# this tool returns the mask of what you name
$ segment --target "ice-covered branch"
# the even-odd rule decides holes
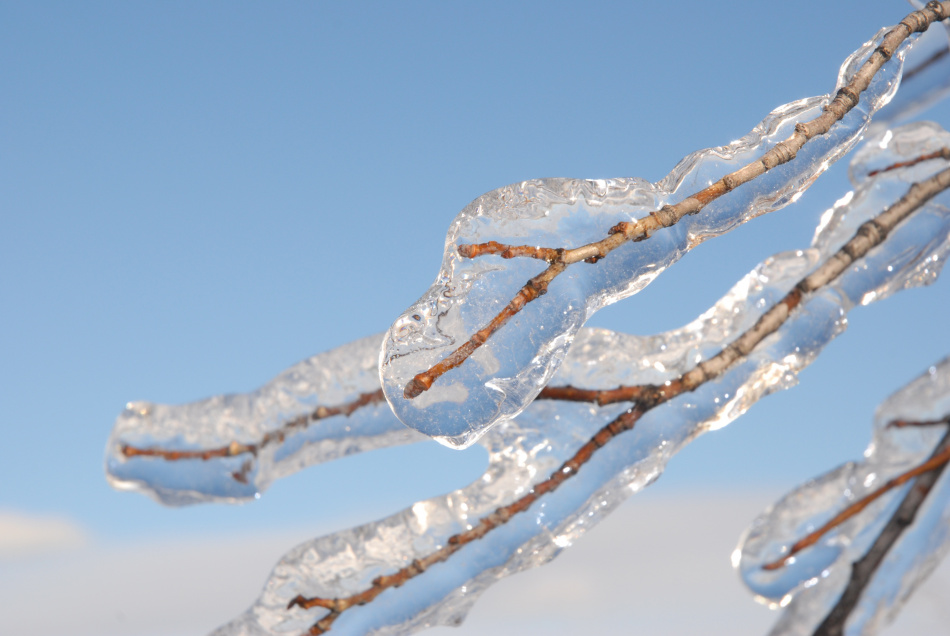
[[[789,606],[772,633],[776,635],[810,634],[870,634],[891,620],[919,582],[926,577],[950,546],[950,483],[944,470],[950,457],[950,358],[944,359],[890,398],[877,412],[874,436],[863,461],[842,466],[796,489],[755,521],[734,556],[746,583],[765,599]]]
[[[654,480],[671,456],[701,432],[725,425],[765,394],[785,387],[844,326],[844,314],[855,305],[873,301],[905,287],[932,282],[947,252],[950,229],[946,192],[927,202],[925,196],[916,196],[917,212],[885,233],[859,229],[906,192],[910,181],[928,182],[937,166],[930,162],[867,176],[872,169],[901,162],[950,144],[950,135],[923,123],[875,140],[857,155],[851,171],[860,179],[856,193],[824,217],[811,249],[777,256],[760,266],[706,314],[681,330],[646,338],[593,330],[582,331],[554,382],[566,393],[621,386],[640,386],[633,405],[615,403],[597,407],[597,394],[585,394],[590,401],[538,400],[516,419],[502,424],[482,439],[490,453],[490,468],[480,480],[465,489],[415,505],[387,519],[318,539],[295,548],[278,564],[257,605],[218,634],[333,633],[407,633],[434,623],[459,621],[479,593],[499,577],[548,561],[622,500]],[[816,274],[824,286],[808,286],[790,312],[785,299]],[[903,214],[906,204],[891,204],[883,219]]]
[[[906,528],[912,524],[926,499],[942,475],[950,458],[950,433],[945,433],[935,450],[932,458],[916,469],[905,474],[918,473],[913,475],[916,480],[912,488],[908,489],[900,504],[866,554],[852,565],[851,575],[849,583],[830,613],[815,631],[815,636],[840,636],[845,633],[846,622],[858,604],[864,591],[877,573],[889,551],[898,541]]]
[[[901,162],[879,169],[873,170],[867,176],[874,176],[880,173],[892,170],[913,166],[925,161],[929,161],[935,159],[939,159],[950,160],[950,148],[942,148],[934,152],[925,154],[907,161]]]
[[[272,478],[274,464],[302,465],[327,460],[344,453],[338,447],[345,444],[346,454],[410,439],[387,414],[369,408],[350,421],[355,411],[381,403],[382,394],[365,364],[354,373],[343,374],[338,371],[359,356],[360,350],[372,346],[372,339],[367,339],[300,364],[250,396],[225,396],[181,407],[172,407],[142,403],[130,404],[118,421],[109,444],[107,468],[115,486],[144,489],[165,503],[187,503],[200,500],[248,498],[258,494]],[[950,171],[945,170],[919,183],[886,212],[866,222],[840,251],[798,284],[753,327],[714,357],[666,387],[630,386],[604,390],[581,389],[573,386],[546,386],[539,398],[591,402],[601,406],[622,402],[657,404],[683,391],[690,391],[751,351],[761,339],[774,332],[801,301],[802,296],[816,291],[886,238],[887,234],[902,220],[950,183]],[[869,177],[939,159],[950,159],[950,148],[945,147],[868,172]],[[169,470],[163,462],[190,461],[191,470]],[[344,396],[332,406],[311,404],[325,396]],[[313,425],[335,418],[336,423],[309,430]],[[302,448],[306,442],[311,459],[303,461]],[[317,452],[313,442],[322,439],[322,448]],[[190,483],[187,491],[175,484]]]
[[[950,459],[950,449],[945,440],[940,443],[932,456],[926,461],[890,479],[876,490],[859,499],[834,516],[831,520],[794,543],[783,557],[777,560],[763,565],[764,570],[775,570],[783,566],[799,552],[815,544],[828,533],[864,510],[869,505],[885,494],[926,473],[942,469]],[[930,421],[926,425],[943,424],[950,424],[950,415],[940,420]],[[920,426],[925,423],[912,422],[908,425]]]
[[[117,488],[143,491],[164,504],[177,505],[211,501],[233,501],[253,499],[274,480],[309,465],[376,448],[418,441],[424,437],[400,425],[382,399],[376,364],[381,333],[302,361],[253,393],[219,396],[190,404],[175,406],[138,402],[130,403],[117,419],[106,448],[106,468],[109,481]]]
[[[377,448],[420,441],[426,438],[405,428],[387,408],[377,408],[384,400],[372,360],[383,334],[378,334],[313,357],[291,368],[257,391],[248,394],[220,396],[181,406],[131,402],[117,420],[105,452],[107,475],[114,488],[142,491],[164,504],[179,505],[217,501],[231,502],[256,498],[274,480],[310,465]],[[541,399],[592,401],[602,405],[622,401],[630,401],[636,388],[624,388],[621,392],[580,390],[572,387],[547,387],[537,396]],[[329,405],[319,404],[334,399],[340,401]]]
[[[850,149],[867,126],[873,113],[889,101],[899,81],[903,53],[912,40],[909,36],[950,15],[950,2],[932,2],[858,50],[842,65],[835,94],[792,103],[775,110],[744,139],[729,145],[692,154],[658,185],[632,179],[593,181],[554,179],[524,182],[483,195],[459,214],[448,233],[442,269],[434,286],[393,324],[384,345],[379,367],[384,391],[396,415],[408,425],[449,445],[466,447],[495,423],[518,414],[551,378],[582,323],[600,307],[636,293],[693,246],[756,216],[782,207],[794,199],[832,163]],[[510,262],[502,266],[481,255],[498,255]],[[538,274],[533,262],[539,258],[549,265]],[[531,317],[521,315],[528,303],[537,306]],[[570,266],[584,261],[598,265],[578,269]],[[433,384],[451,369],[453,377]]]
[[[371,392],[361,393],[357,398],[339,405],[331,406],[318,406],[310,412],[293,417],[281,423],[278,428],[263,433],[256,441],[243,443],[233,439],[225,445],[206,449],[180,450],[156,446],[148,447],[139,447],[126,443],[118,442],[118,452],[126,458],[149,457],[167,461],[198,460],[206,461],[214,459],[235,457],[243,455],[258,456],[261,451],[271,445],[284,442],[287,437],[315,423],[328,418],[339,416],[347,417],[360,408],[382,402],[384,398],[381,389]],[[232,473],[233,478],[242,483],[248,483],[248,473],[254,465],[249,459],[242,464],[240,470]]]

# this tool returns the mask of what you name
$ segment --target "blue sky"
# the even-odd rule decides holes
[[[432,445],[385,451],[317,467],[277,484],[253,505],[168,510],[138,495],[112,492],[103,478],[102,453],[113,420],[129,399],[176,403],[253,388],[302,358],[381,330],[424,291],[438,270],[446,227],[459,210],[482,192],[526,178],[638,176],[658,181],[687,153],[739,138],[778,104],[832,90],[840,62],[880,27],[897,22],[908,10],[903,2],[801,2],[790,8],[761,2],[601,3],[393,3],[3,3],[0,8],[0,430],[6,454],[0,465],[0,511],[66,519],[94,543],[131,545],[150,538],[320,526],[332,520],[365,521],[463,484],[482,472],[480,450],[460,454]],[[703,437],[676,459],[655,488],[674,492],[757,487],[782,491],[860,453],[867,444],[873,410],[887,395],[950,351],[948,282],[853,311],[849,329],[802,377],[802,386],[769,398],[725,430]],[[777,251],[806,247],[820,214],[848,189],[843,164],[823,178],[796,204],[698,248],[642,294],[594,317],[596,325],[640,334],[672,329],[694,318],[758,262]],[[944,104],[926,115],[947,126],[950,110]]]

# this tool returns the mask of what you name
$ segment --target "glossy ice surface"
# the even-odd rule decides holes
[[[816,546],[808,547],[777,571],[762,570],[762,564],[782,556],[784,548],[821,525],[846,506],[873,491],[892,478],[923,462],[946,432],[947,426],[895,428],[887,425],[894,420],[929,421],[950,415],[950,358],[945,358],[891,397],[877,410],[872,441],[861,461],[845,464],[807,483],[785,496],[753,523],[736,552],[737,565],[747,585],[765,601],[788,606],[773,634],[810,634],[828,612],[849,581],[852,563],[864,555],[913,483],[898,488],[874,502],[860,514],[823,537]],[[950,547],[950,475],[945,470],[927,497],[912,526],[904,531],[867,589],[848,624],[847,634],[869,633],[891,621],[918,584],[931,572]]]
[[[669,458],[698,434],[727,425],[765,394],[794,385],[797,375],[846,325],[846,313],[855,306],[934,280],[948,251],[950,195],[944,193],[893,232],[887,243],[868,255],[825,289],[806,298],[784,326],[720,378],[647,413],[632,430],[612,439],[558,489],[544,496],[520,514],[399,587],[386,590],[370,604],[345,611],[333,625],[332,634],[406,634],[434,624],[452,624],[460,621],[481,591],[503,576],[545,563],[576,540],[627,497],[649,484],[662,472]],[[295,595],[340,597],[366,590],[377,576],[391,573],[431,553],[502,505],[508,504],[548,477],[588,438],[627,407],[623,404],[599,408],[590,404],[538,400],[515,419],[502,422],[479,440],[490,452],[490,465],[483,477],[466,488],[415,504],[392,517],[306,542],[288,553],[277,565],[256,605],[215,634],[299,634],[327,613],[325,609],[286,608]],[[827,213],[809,249],[777,255],[757,267],[706,313],[682,329],[646,337],[583,329],[552,383],[594,388],[666,382],[718,352],[854,233],[855,228],[907,190],[907,180],[921,178],[945,162],[866,177],[868,169],[950,139],[947,133],[927,124],[912,126],[869,143],[852,165],[858,189]],[[800,578],[789,585],[805,585]]]
[[[529,303],[461,365],[445,373],[422,395],[408,400],[403,391],[413,377],[445,358],[495,317],[529,279],[545,270],[546,262],[529,258],[504,259],[499,256],[461,257],[458,246],[488,242],[556,248],[575,248],[602,239],[617,222],[635,220],[684,199],[756,159],[792,134],[796,123],[812,120],[848,81],[880,41],[883,32],[844,61],[832,93],[787,104],[773,111],[745,137],[728,145],[695,152],[681,161],[665,179],[653,185],[641,179],[542,179],[510,185],[480,196],[459,214],[448,229],[442,266],[433,285],[393,323],[383,344],[379,371],[387,400],[402,422],[450,446],[466,447],[496,423],[517,416],[553,376],[581,326],[596,310],[636,293],[697,244],[721,234],[754,217],[781,208],[798,197],[828,166],[852,148],[867,126],[873,113],[889,102],[898,85],[904,54],[913,38],[879,71],[856,107],[828,132],[806,144],[793,162],[779,166],[707,205],[700,214],[688,217],[640,242],[628,242],[595,264],[576,263],[551,283],[548,293]]]
[[[856,156],[851,167],[855,189],[824,215],[811,247],[765,260],[708,311],[685,327],[651,337],[580,328],[591,311],[637,291],[694,244],[789,202],[857,140],[872,111],[885,103],[896,86],[900,55],[872,83],[867,99],[821,143],[809,144],[793,165],[780,168],[649,240],[625,246],[597,265],[577,264],[465,364],[439,380],[420,403],[399,402],[406,379],[481,326],[545,263],[536,260],[460,259],[457,244],[485,240],[570,247],[601,238],[610,226],[680,199],[757,156],[788,135],[795,121],[812,116],[828,97],[802,100],[776,110],[748,136],[730,146],[693,153],[657,185],[634,179],[529,181],[478,198],[452,225],[439,283],[384,336],[373,336],[306,360],[251,394],[222,396],[183,406],[131,403],[118,419],[106,451],[108,479],[117,487],[140,490],[167,504],[253,499],[273,480],[314,463],[423,437],[404,428],[381,400],[379,362],[386,395],[401,418],[409,413],[416,427],[448,444],[465,445],[477,440],[489,450],[490,465],[483,477],[464,489],[418,503],[394,516],[303,543],[280,560],[255,605],[216,634],[300,634],[327,612],[286,607],[295,595],[343,596],[366,589],[375,577],[397,571],[542,482],[593,434],[627,407],[531,400],[546,382],[592,388],[664,383],[716,354],[853,234],[857,227],[945,163],[935,162],[869,177],[869,172],[949,143],[950,136],[934,125],[920,124],[877,135]],[[671,456],[700,433],[727,425],[764,395],[795,384],[797,375],[846,326],[849,309],[936,279],[948,251],[948,197],[945,192],[893,232],[887,243],[856,263],[830,286],[804,300],[785,325],[721,377],[652,411],[600,450],[570,479],[511,520],[410,581],[339,617],[332,634],[409,633],[429,625],[458,623],[481,591],[503,576],[547,562],[631,494],[655,480]],[[800,590],[779,630],[821,619],[835,586],[814,584],[814,569],[791,569],[776,580],[762,580],[745,567],[756,593],[779,599]],[[942,553],[946,520],[928,515],[933,533],[901,547],[903,574],[880,598],[902,597]],[[840,537],[803,560],[840,581]],[[854,484],[837,473],[825,479],[818,514],[851,496]],[[765,519],[755,526],[773,551],[798,528]],[[926,440],[896,444],[898,464],[904,465],[927,445]],[[869,51],[868,44],[843,65],[839,85]]]

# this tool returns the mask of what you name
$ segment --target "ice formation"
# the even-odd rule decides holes
[[[945,22],[937,25],[922,34],[905,57],[905,64],[902,73],[900,89],[889,103],[882,109],[868,128],[867,136],[876,136],[887,128],[910,120],[934,104],[950,95],[950,51],[947,46],[950,35],[950,24]],[[916,0],[910,2],[917,8],[923,5]]]
[[[274,480],[313,464],[376,448],[417,441],[423,437],[398,423],[380,394],[376,363],[381,333],[302,361],[253,393],[218,396],[190,404],[176,406],[139,402],[129,403],[117,419],[107,446],[105,463],[108,480],[115,488],[142,491],[164,504],[177,505],[209,501],[233,502],[255,498]],[[348,415],[332,410],[365,402]]]
[[[515,314],[463,363],[448,371],[419,396],[408,400],[415,377],[447,357],[487,324],[512,300],[526,282],[543,271],[549,264],[536,258],[462,257],[460,246],[490,242],[556,248],[574,248],[603,239],[617,222],[631,222],[685,199],[764,154],[791,135],[797,123],[814,119],[836,94],[801,100],[777,108],[746,136],[726,146],[694,152],[679,163],[667,177],[655,184],[634,178],[593,180],[549,179],[527,181],[495,190],[476,199],[458,215],[448,230],[442,267],[431,288],[392,324],[380,354],[380,375],[385,395],[396,415],[406,424],[450,446],[466,447],[497,422],[516,417],[551,379],[581,326],[599,308],[635,294],[696,244],[723,233],[756,216],[776,210],[796,199],[829,165],[851,149],[866,128],[872,115],[889,101],[898,86],[904,55],[915,37],[904,42],[891,60],[880,69],[856,106],[826,133],[807,142],[795,159],[707,204],[700,214],[686,216],[674,226],[656,231],[649,239],[620,245],[599,264],[576,263],[551,282],[549,290]],[[884,30],[845,61],[839,72],[836,91],[847,84],[882,39]]]
[[[380,357],[380,334],[297,364],[254,393],[213,398],[181,407],[132,402],[119,417],[106,451],[106,468],[113,486],[142,491],[167,504],[253,499],[275,479],[318,461],[423,438],[403,427],[383,401],[380,379],[394,408],[421,430],[461,446],[474,441],[494,418],[499,424],[478,441],[490,451],[490,466],[483,477],[464,489],[419,503],[391,517],[310,541],[289,552],[277,565],[257,603],[215,634],[302,634],[327,615],[327,609],[287,608],[297,594],[344,598],[446,545],[450,539],[541,484],[595,433],[630,406],[531,399],[547,381],[589,388],[664,384],[714,356],[852,235],[857,227],[946,162],[932,162],[870,176],[870,172],[950,143],[950,135],[930,123],[879,134],[855,158],[850,169],[857,190],[825,215],[810,248],[773,257],[756,268],[705,314],[681,329],[650,337],[579,328],[591,312],[641,289],[694,244],[791,201],[835,159],[848,150],[895,89],[905,49],[883,68],[857,107],[827,135],[808,143],[793,163],[782,166],[644,242],[618,249],[612,263],[576,265],[530,308],[545,320],[518,315],[472,358],[411,406],[400,400],[406,379],[478,328],[543,264],[530,259],[458,258],[458,244],[493,240],[516,244],[570,246],[601,238],[617,220],[628,220],[685,197],[783,140],[796,121],[817,112],[829,97],[806,99],[778,109],[739,143],[691,154],[658,185],[632,179],[592,181],[560,179],[525,182],[484,195],[459,215],[449,232],[442,272],[436,286],[391,328]],[[796,376],[845,325],[849,309],[936,279],[950,246],[947,193],[928,204],[826,288],[807,296],[781,328],[713,381],[645,413],[633,430],[615,436],[556,488],[448,558],[337,617],[332,634],[409,633],[432,624],[458,624],[482,590],[501,577],[548,561],[627,497],[655,480],[671,456],[697,435],[730,423],[763,395],[795,384]],[[786,634],[798,620],[814,624],[828,607],[844,568],[825,564],[818,586],[811,570],[774,581],[749,574],[759,593],[782,599],[799,590],[778,630]],[[946,495],[936,492],[919,540],[908,534],[890,571],[898,579],[873,598],[904,597],[943,548]],[[915,452],[913,438],[901,438],[895,456],[884,453],[884,445],[897,443],[880,430],[868,462],[893,456],[906,463]],[[875,526],[873,521],[863,530],[841,529],[829,549],[852,554]],[[756,530],[775,544],[794,539],[794,531],[759,522]],[[920,416],[913,397],[893,398],[878,417],[895,403],[895,413]],[[839,87],[881,36],[848,59],[839,76]],[[861,609],[863,621],[879,621],[873,600]],[[944,363],[930,375],[946,385]],[[947,77],[920,94],[946,89]],[[824,500],[829,506],[842,498],[841,489]],[[488,215],[479,207],[498,206]]]
[[[498,578],[547,562],[631,494],[653,482],[673,454],[702,432],[727,425],[765,394],[794,385],[798,373],[845,327],[847,311],[903,289],[933,282],[950,248],[950,194],[943,192],[892,232],[885,243],[851,266],[827,287],[806,297],[777,331],[715,380],[645,413],[632,430],[615,436],[559,486],[450,556],[377,595],[370,603],[340,612],[329,631],[335,634],[407,634],[432,624],[457,624],[480,593]],[[598,430],[628,409],[628,403],[598,407],[590,403],[537,400],[515,419],[504,421],[479,440],[490,452],[490,465],[484,476],[466,488],[416,504],[392,517],[306,542],[289,552],[276,566],[256,605],[214,634],[225,635],[302,634],[330,613],[327,609],[287,608],[297,595],[339,598],[368,590],[376,578],[395,573],[451,543],[450,539],[540,485]],[[931,124],[915,124],[870,141],[851,164],[857,190],[825,215],[810,249],[776,255],[756,268],[705,314],[683,328],[647,338],[592,329],[582,329],[551,384],[595,388],[666,383],[716,354],[816,267],[837,251],[861,225],[906,192],[908,184],[946,166],[946,161],[932,161],[869,176],[872,170],[914,157],[936,145],[950,143],[950,135]]]
[[[423,437],[401,426],[378,397],[379,387],[374,361],[381,335],[371,336],[297,364],[260,389],[248,394],[218,396],[191,404],[175,406],[139,402],[131,403],[118,418],[107,445],[106,468],[110,482],[117,488],[142,490],[163,503],[177,505],[202,501],[231,501],[251,499],[260,494],[273,480],[307,466],[357,452],[418,440]],[[866,179],[867,173],[919,151],[930,152],[949,140],[934,124],[919,124],[905,128],[897,134],[888,133],[859,151],[851,167],[853,179]],[[896,198],[912,179],[927,175],[925,165],[875,178],[876,189],[860,189],[851,204],[857,205],[870,195],[870,206],[883,205],[887,197]],[[835,248],[860,224],[860,218],[830,211],[816,239],[825,250]],[[917,278],[928,281],[935,277],[942,260],[941,233],[932,227],[922,230],[934,234],[909,239],[934,251],[933,260],[917,263]],[[655,364],[672,372],[682,372],[686,359],[673,366],[661,343],[663,336],[655,336]],[[728,333],[719,331],[705,344],[695,340],[692,356],[714,352]],[[366,405],[347,414],[334,415],[333,409],[362,402]],[[585,383],[585,387],[621,383],[609,374],[597,382]],[[866,302],[894,290],[886,286],[869,292]],[[802,267],[811,267],[817,257],[801,254]],[[902,258],[909,258],[914,252],[904,251]],[[649,349],[642,345],[644,360]],[[740,301],[733,311],[741,311]]]
[[[772,633],[777,635],[810,635],[840,597],[851,576],[852,564],[865,554],[913,482],[889,492],[854,517],[790,559],[786,565],[775,570],[762,569],[763,564],[782,556],[790,544],[825,522],[849,504],[871,493],[890,479],[924,462],[947,432],[948,425],[898,428],[888,425],[896,420],[925,421],[940,420],[950,415],[950,358],[946,358],[888,399],[876,413],[872,440],[862,461],[845,464],[809,482],[785,496],[753,523],[736,552],[737,565],[747,585],[765,601],[789,605]],[[950,472],[944,471],[928,494],[912,525],[901,534],[865,591],[847,623],[846,634],[870,634],[890,621],[917,586],[933,569],[950,547]]]

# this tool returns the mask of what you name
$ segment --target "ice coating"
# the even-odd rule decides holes
[[[129,403],[117,419],[107,445],[105,462],[108,480],[116,488],[142,491],[165,505],[180,505],[209,501],[236,501],[253,499],[274,480],[312,464],[371,449],[425,439],[397,421],[379,393],[376,361],[381,333],[313,357],[295,365],[252,393],[217,396],[198,402],[177,406],[137,402]],[[198,453],[215,449],[222,451],[215,456],[173,459],[146,454],[146,450],[162,453]],[[318,410],[353,404],[361,399],[367,403],[348,415]]]
[[[702,432],[727,425],[765,394],[794,385],[797,375],[846,324],[845,315],[853,307],[935,279],[948,245],[950,195],[943,193],[892,232],[886,243],[859,261],[826,288],[805,298],[786,324],[716,380],[645,414],[634,429],[616,436],[557,489],[538,499],[526,510],[398,587],[385,590],[369,604],[344,611],[332,626],[332,634],[407,634],[431,625],[459,623],[478,595],[498,578],[545,563],[576,540],[619,503],[655,480],[673,454]],[[296,595],[342,597],[368,589],[376,577],[392,573],[446,544],[448,539],[539,484],[595,432],[627,408],[623,403],[599,408],[591,404],[537,400],[515,419],[503,421],[480,440],[490,453],[490,466],[483,477],[462,490],[418,503],[392,517],[306,542],[291,551],[278,563],[255,606],[214,633],[223,635],[302,634],[328,613],[326,609],[287,608]],[[598,388],[659,383],[670,380],[717,353],[850,237],[857,226],[873,216],[907,190],[907,172],[932,172],[946,161],[867,177],[870,164],[917,151],[912,139],[926,141],[945,133],[930,125],[915,125],[873,141],[853,169],[860,182],[853,197],[838,204],[823,220],[811,249],[777,255],[760,265],[705,314],[683,328],[647,338],[584,328],[551,384]]]
[[[846,464],[806,484],[787,495],[753,523],[740,545],[738,566],[746,583],[766,600],[789,606],[772,633],[778,635],[811,634],[840,596],[850,577],[852,564],[866,552],[912,484],[894,490],[796,556],[795,561],[774,572],[762,571],[761,564],[780,555],[782,549],[844,507],[874,490],[889,479],[923,462],[947,431],[947,425],[899,428],[887,426],[893,420],[934,421],[950,415],[950,358],[945,358],[891,397],[876,412],[872,441],[862,461]],[[950,547],[950,473],[944,471],[932,488],[912,525],[903,531],[865,591],[847,623],[846,634],[872,634],[891,621],[918,584],[931,572]]]
[[[480,196],[458,215],[448,230],[442,267],[432,287],[391,325],[380,355],[380,377],[387,400],[401,421],[449,446],[466,447],[497,422],[517,416],[552,377],[581,326],[597,309],[638,292],[691,248],[706,239],[721,234],[754,217],[780,208],[793,200],[834,161],[851,149],[866,127],[873,113],[887,103],[898,86],[904,52],[915,38],[909,38],[877,74],[855,108],[826,133],[807,142],[795,159],[709,203],[699,214],[685,217],[673,227],[657,231],[647,240],[626,243],[597,263],[576,263],[551,283],[548,292],[525,306],[460,365],[447,372],[420,396],[408,400],[404,392],[414,377],[449,355],[497,315],[529,279],[543,271],[548,263],[532,258],[504,258],[495,255],[463,258],[458,246],[489,242],[557,248],[575,248],[604,238],[615,224],[643,218],[667,204],[675,204],[752,161],[792,134],[796,124],[816,117],[836,93],[794,102],[776,109],[746,136],[730,145],[695,152],[679,163],[667,177],[655,184],[634,178],[591,180],[569,179],[540,179],[511,185]],[[846,84],[883,37],[884,30],[845,61],[840,70],[836,90]]]
[[[905,56],[900,88],[894,97],[879,113],[869,127],[867,136],[876,135],[888,128],[907,121],[921,113],[950,94],[950,26],[946,22],[935,25],[922,34]],[[920,8],[922,3],[913,1],[914,8]]]

